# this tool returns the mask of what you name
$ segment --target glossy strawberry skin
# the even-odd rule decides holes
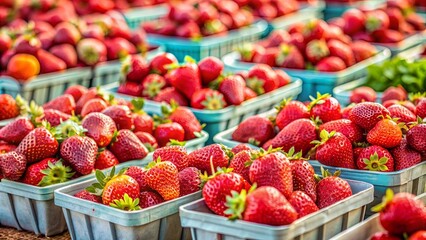
[[[164,161],[155,164],[152,168],[148,169],[145,176],[145,180],[148,185],[162,196],[164,200],[171,200],[179,197],[180,196],[178,169],[172,162]]]
[[[338,120],[334,120],[323,124],[319,126],[319,131],[326,130],[329,132],[334,131],[339,132],[346,136],[352,143],[359,142],[363,141],[363,129],[358,126],[351,121],[347,119],[340,119]]]
[[[224,66],[223,62],[219,59],[215,57],[207,57],[203,59],[198,63],[198,66],[203,84],[206,85],[217,78],[222,72],[224,68]]]
[[[392,148],[396,146],[401,142],[402,138],[402,132],[399,126],[393,120],[387,119],[383,119],[376,123],[376,125],[368,132],[367,137],[367,141],[371,144],[378,145],[387,148]]]
[[[318,147],[316,153],[316,159],[321,163],[328,166],[341,167],[346,168],[355,169],[355,164],[353,158],[353,152],[352,145],[350,141],[347,137],[337,131],[334,136],[329,139]]]
[[[183,141],[185,137],[185,132],[183,128],[180,124],[172,122],[173,123],[166,123],[158,125],[154,131],[154,136],[157,141],[159,146],[162,147],[166,146],[170,141],[171,139],[179,141]]]
[[[361,127],[366,130],[369,130],[373,128],[380,119],[379,118],[381,115],[385,117],[389,115],[390,114],[388,110],[380,104],[376,103],[367,102],[363,102],[356,105],[352,108],[352,110],[349,115],[349,119],[353,122]]]
[[[184,169],[188,167],[188,155],[186,149],[182,146],[175,146],[171,145],[173,146],[167,146],[160,148],[155,151],[154,150],[153,159],[156,159],[161,158],[162,161],[169,161],[173,163],[178,169],[178,171],[182,171]]]
[[[81,114],[80,114],[83,118],[87,116],[89,114],[93,112],[101,112],[107,108],[108,106],[108,105],[104,100],[99,98],[94,98],[96,99],[91,99],[85,104],[84,105],[81,111]]]
[[[416,150],[420,152],[422,152],[426,151],[426,140],[424,136],[425,136],[426,132],[426,124],[418,124],[410,129],[407,133],[407,139],[409,146]]]
[[[91,113],[85,117],[82,122],[82,126],[87,129],[86,136],[90,137],[95,140],[96,144],[101,148],[109,145],[114,135],[114,133],[117,129],[115,123],[112,118],[108,116],[101,113]]]
[[[140,200],[139,205],[142,209],[150,207],[161,203],[165,201],[164,200],[158,193],[151,191],[140,191],[139,202]]]
[[[102,170],[105,169],[112,167],[120,163],[113,153],[106,149],[105,148],[102,152],[98,153],[94,167],[96,169]]]
[[[16,150],[20,154],[24,155],[28,163],[32,163],[46,158],[53,157],[58,151],[59,145],[57,141],[53,136],[47,129],[43,127],[39,127],[31,131],[21,142],[18,146]]]
[[[410,148],[408,145],[406,138],[403,138],[398,146],[390,150],[390,152],[392,155],[394,159],[395,167],[395,171],[397,171],[414,166],[420,163],[422,159],[421,154],[418,152]]]
[[[123,199],[124,195],[126,194],[133,199],[135,199],[139,197],[140,193],[139,186],[135,179],[129,176],[125,175],[121,175],[116,177],[115,177],[106,183],[102,195],[102,203],[105,205],[109,205],[115,200]]]
[[[55,164],[59,161],[55,158],[48,158],[42,160],[27,167],[27,169],[21,181],[24,183],[36,186],[40,183],[44,176],[46,176],[40,171],[48,168],[48,162],[52,162],[50,163]]]
[[[416,115],[405,107],[401,105],[396,104],[386,108],[389,110],[391,118],[398,118],[398,121],[406,123],[415,122],[416,120]]]
[[[97,203],[102,203],[102,198],[98,196],[92,194],[86,190],[82,190],[74,195],[74,197],[75,197],[89,201]]]
[[[323,179],[318,183],[317,188],[317,206],[321,209],[329,206],[335,203],[351,196],[352,195],[352,191],[349,184],[344,180],[338,177],[330,176]]]
[[[166,53],[158,55],[151,60],[150,65],[150,69],[154,72],[158,74],[163,75],[166,73],[167,73],[167,69],[164,67],[167,65],[178,62],[176,58],[173,54],[169,53]]]
[[[231,149],[232,153],[236,154],[242,151],[247,150],[251,150],[253,149],[246,144],[242,144],[242,143],[237,145]]]
[[[16,103],[15,98],[14,100],[12,96],[5,94],[0,94],[0,120],[3,120],[13,118],[19,115],[19,108]]]
[[[190,140],[196,138],[195,134],[201,132],[202,130],[201,124],[189,108],[183,107],[177,107],[172,113],[169,117],[170,120],[181,125],[184,130],[185,134],[185,136],[184,140]]]
[[[315,200],[312,200],[307,194],[302,191],[294,191],[290,197],[289,200],[290,203],[298,213],[298,218],[300,218],[312,213],[313,213],[319,210],[315,203]]]
[[[201,186],[200,171],[196,168],[192,167],[188,167],[179,172],[178,177],[179,177],[180,191],[180,196],[183,196],[199,191]]]
[[[73,114],[71,113],[75,110],[76,104],[72,95],[68,94],[65,94],[58,97],[43,105],[43,108],[46,109],[54,109],[62,112],[68,114]]]
[[[211,166],[210,161],[212,161],[214,169],[216,169],[219,167],[228,167],[230,158],[220,144],[213,144],[208,146],[198,149],[188,154],[188,159],[189,163],[188,166],[198,168],[202,173],[207,172],[208,174],[212,174]]]
[[[30,120],[29,120],[25,118],[19,118],[8,124],[2,128],[0,128],[0,140],[2,140],[12,144],[19,144],[25,136],[31,132],[34,128],[34,127]]]
[[[48,110],[44,110],[44,116],[39,120],[44,121],[46,121],[53,127],[60,125],[61,123],[71,118],[72,116],[68,114],[61,112],[57,110],[51,109],[46,109]]]
[[[109,149],[117,158],[121,162],[126,162],[126,161],[142,159],[146,157],[148,153],[148,151],[146,148],[137,137],[134,133],[126,129],[122,129],[124,130],[119,130],[116,139],[109,145]]]
[[[146,179],[146,171],[144,168],[137,166],[131,166],[126,170],[125,174],[131,177],[136,180],[139,186],[141,192],[146,191],[152,191],[152,190],[147,183],[145,179]]]
[[[132,129],[134,128],[134,124],[131,110],[127,106],[119,105],[113,105],[115,106],[110,106],[101,112],[104,114],[108,116],[113,119],[115,123],[118,130],[125,129]]]
[[[241,175],[246,181],[250,183],[250,176],[249,178],[250,167],[245,165],[246,163],[251,161],[251,157],[250,153],[252,150],[250,149],[248,150],[243,150],[235,154],[230,163],[229,168],[232,168],[234,172]]]
[[[134,125],[134,132],[146,132],[150,134],[153,134],[154,124],[152,117],[147,114],[135,114],[133,115]]]
[[[68,163],[78,172],[84,175],[90,174],[94,169],[94,165],[95,165],[98,148],[95,141],[89,137],[73,136],[68,138],[61,143],[60,150],[61,157]]]
[[[245,100],[244,95],[244,89],[246,86],[246,84],[244,80],[241,76],[236,75],[232,75],[227,77],[219,84],[219,88],[218,90],[224,95],[226,102],[230,105],[239,105]]]
[[[310,112],[311,117],[319,117],[322,121],[324,123],[335,120],[341,119],[342,118],[341,111],[340,113],[341,109],[339,102],[335,98],[331,97],[324,98],[322,103],[318,103],[311,107]]]
[[[268,140],[274,137],[274,128],[272,122],[268,118],[260,116],[251,116],[238,125],[237,129],[233,132],[232,137],[235,141],[246,143],[251,143],[260,146]]]
[[[307,108],[302,102],[298,101],[290,101],[280,108],[275,120],[276,124],[280,130],[281,130],[290,123],[295,120],[302,118],[309,118],[309,113]]]
[[[308,161],[304,160],[291,160],[290,162],[291,164],[293,184],[293,190],[296,191],[301,191],[305,192],[315,203],[317,197],[316,194],[316,183],[314,175],[315,175],[315,172],[312,166],[313,165],[310,165]]]
[[[0,172],[3,177],[3,178],[8,179],[14,181],[18,180],[24,173],[26,168],[27,161],[24,155],[14,151],[11,151],[11,152],[0,154]]]
[[[199,75],[198,66],[192,63],[187,63],[187,64],[171,71],[169,76],[171,85],[179,91],[187,97],[185,98],[191,99],[192,95],[198,90],[201,89],[201,80]]]
[[[358,169],[364,170],[368,170],[367,167],[368,166],[364,163],[364,159],[370,159],[373,154],[377,153],[379,159],[383,157],[387,158],[388,160],[386,164],[385,164],[388,169],[386,172],[389,172],[394,171],[394,160],[392,156],[388,150],[382,147],[375,145],[373,145],[366,148],[361,152],[356,160],[356,162]]]

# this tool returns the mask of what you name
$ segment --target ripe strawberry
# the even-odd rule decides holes
[[[232,75],[227,77],[226,77],[220,82],[218,90],[222,93],[225,98],[226,102],[230,105],[240,105],[245,99],[244,94],[244,90],[246,86],[246,84],[244,80],[241,76],[237,75]]]
[[[171,103],[171,100],[173,100],[178,104],[181,106],[188,106],[188,101],[185,96],[178,91],[173,87],[168,87],[163,89],[157,94],[159,95],[155,96],[153,100],[159,102],[165,102],[169,104]]]
[[[395,236],[390,234],[391,233],[385,232],[379,232],[375,233],[375,234],[371,236],[370,240],[400,240],[399,236]]]
[[[184,64],[171,69],[169,73],[170,84],[174,87],[189,99],[191,99],[192,95],[198,90],[201,89],[201,81],[199,72],[198,67],[193,59],[187,57]]]
[[[339,177],[339,172],[336,172],[332,175],[329,171],[322,169],[322,175],[323,179],[320,180],[317,185],[317,206],[321,209],[327,207],[348,197],[352,196],[352,191],[350,186],[347,181],[344,180]]]
[[[343,60],[347,68],[355,64],[355,58],[351,49],[350,46],[338,40],[331,40],[326,43],[330,52],[330,56],[334,56],[339,58]]]
[[[103,92],[102,92],[97,88],[90,88],[85,94],[81,96],[81,97],[76,104],[75,110],[75,114],[80,114],[82,110],[82,109],[87,102],[92,99],[97,98],[105,99],[104,96]]]
[[[215,57],[211,56],[212,57],[207,57],[201,60],[198,64],[200,75],[203,85],[207,85],[211,82],[218,78],[221,74],[224,68],[224,66],[223,62],[219,59]]]
[[[108,104],[102,99],[96,98],[88,101],[87,102],[83,107],[80,114],[83,118],[87,116],[88,114],[96,112],[101,112],[107,108],[108,106]]]
[[[138,183],[132,178],[126,175],[119,175],[115,176],[105,184],[102,195],[102,203],[109,206],[117,200],[123,199],[126,194],[131,198],[135,199],[139,198],[140,193]]]
[[[183,196],[199,191],[201,185],[200,172],[197,168],[191,167],[189,167],[184,169],[178,173],[180,189],[180,196]]]
[[[161,203],[165,201],[164,200],[158,193],[150,191],[142,191],[140,192],[139,201],[139,205],[142,209],[150,207]]]
[[[95,140],[96,144],[101,148],[108,146],[111,142],[117,129],[113,119],[106,115],[101,113],[91,113],[85,117],[82,122],[82,127],[88,131],[84,133],[85,135]]]
[[[61,156],[64,160],[66,162],[72,166],[76,171],[83,175],[90,174],[94,169],[98,148],[95,141],[88,137],[76,136],[72,136],[62,141],[60,148],[60,152]]]
[[[267,65],[273,67],[276,65],[276,59],[279,52],[279,49],[276,47],[272,47],[274,48],[265,48],[265,50],[256,54],[253,58],[253,62]]]
[[[411,240],[421,240],[426,239],[426,230],[420,230],[411,235],[408,239]]]
[[[311,63],[315,64],[319,62],[321,60],[330,55],[330,52],[328,48],[327,43],[323,40],[313,40],[309,42],[308,41],[305,52],[307,58]]]
[[[321,163],[328,166],[341,167],[346,168],[355,169],[355,164],[353,158],[353,150],[351,142],[346,136],[338,132],[333,131],[329,133],[326,130],[322,130],[320,134],[321,141],[313,141],[312,143],[316,144],[316,159]]]
[[[425,140],[426,132],[426,124],[422,123],[415,125],[408,130],[406,137],[407,137],[407,141],[410,147],[417,151],[421,152],[425,152],[426,150],[426,138]]]
[[[121,70],[122,74],[126,77],[126,81],[134,82],[139,83],[149,74],[149,65],[145,59],[145,58],[140,55],[129,55],[122,61]]]
[[[172,123],[165,123],[158,125],[154,131],[154,136],[158,143],[159,147],[163,147],[167,145],[170,141],[171,140],[183,141],[185,137],[185,132],[182,126],[179,124],[175,122],[170,122]]]
[[[146,172],[147,172],[143,167],[135,166],[131,166],[126,170],[125,175],[129,176],[136,180],[137,181],[141,192],[146,191],[152,191],[152,190],[148,185],[145,179],[146,179]]]
[[[239,142],[248,143],[252,144],[256,146],[260,146],[264,144],[268,140],[274,137],[274,127],[272,123],[268,118],[256,115],[250,117],[246,119],[238,125],[237,129],[232,133],[232,139]]]
[[[290,34],[285,30],[283,29],[276,29],[268,36],[269,44],[267,47],[267,48],[274,47],[278,47],[281,43],[285,42],[289,42],[290,38]]]
[[[395,87],[391,86],[384,91],[382,97],[382,103],[388,100],[392,100],[393,99],[397,100],[402,101],[407,99],[407,92],[401,87]]]
[[[117,90],[117,93],[133,96],[137,97],[142,96],[142,90],[143,88],[139,83],[127,81],[121,84],[120,84]]]
[[[102,198],[93,194],[92,194],[86,190],[82,190],[74,195],[74,197],[75,197],[89,201],[97,203],[102,203]]]
[[[76,105],[73,96],[69,94],[64,94],[54,99],[43,105],[43,108],[46,109],[52,109],[60,111],[67,114],[71,114],[74,112]]]
[[[383,101],[382,105],[387,108],[393,105],[400,105],[404,107],[413,113],[416,113],[416,106],[411,101],[407,100],[403,101],[393,100],[388,100],[384,102]]]
[[[94,168],[97,169],[101,170],[109,168],[119,164],[119,162],[118,160],[113,153],[106,149],[104,149],[104,150],[98,153],[95,163]]]
[[[134,132],[145,132],[151,134],[153,133],[154,123],[153,118],[147,114],[145,113],[141,113],[143,114],[133,114],[134,126]]]
[[[250,168],[250,166],[246,166],[246,163],[248,163],[252,161],[251,156],[251,152],[254,151],[249,148],[248,150],[243,150],[237,153],[234,152],[234,156],[231,160],[229,167],[230,168],[232,168],[234,173],[240,174],[247,182],[250,182],[249,172]]]
[[[351,112],[349,114],[349,119],[353,122],[361,127],[366,130],[369,130],[373,128],[380,120],[379,116],[387,117],[390,114],[388,110],[380,104],[378,103],[367,102],[363,102],[358,104],[353,107]]]
[[[180,193],[179,184],[178,168],[171,162],[167,161],[161,161],[161,159],[157,159],[157,160],[150,163],[147,167],[147,171],[145,177],[146,182],[152,189],[156,191],[162,196],[164,200],[171,200],[179,197]]]
[[[315,205],[315,201],[310,198],[307,194],[302,191],[294,191],[291,195],[289,199],[290,204],[291,204],[298,214],[298,218],[302,218],[303,217],[319,210],[317,206]]]
[[[350,46],[354,54],[356,62],[359,62],[369,58],[373,56],[377,51],[375,47],[369,43],[364,41],[355,41],[351,43]]]
[[[247,150],[251,150],[253,149],[246,144],[241,143],[237,145],[231,149],[232,153],[236,154],[242,151]]]
[[[3,120],[13,118],[18,116],[20,111],[19,112],[19,107],[16,102],[14,98],[12,96],[5,94],[0,94],[0,120]]]
[[[346,68],[345,64],[343,60],[337,57],[333,56],[328,56],[330,57],[326,57],[319,61],[317,65],[316,66],[316,70],[322,72],[337,72],[345,69]]]
[[[355,89],[351,92],[350,98],[350,102],[352,103],[369,102],[375,102],[377,98],[377,94],[376,94],[375,90],[367,86],[362,86]]]
[[[163,53],[156,56],[151,60],[150,65],[151,72],[156,73],[162,75],[166,74],[167,72],[166,66],[170,64],[177,63],[178,63],[177,59],[176,58],[173,54],[169,53]]]
[[[24,173],[26,168],[27,161],[24,155],[14,151],[11,151],[11,152],[0,154],[0,172],[3,177],[3,178],[14,181],[18,180]]]
[[[396,104],[386,108],[389,110],[391,118],[397,118],[398,120],[398,121],[406,123],[415,122],[416,120],[416,115],[405,107],[401,105],[397,104]]]
[[[118,130],[125,129],[132,129],[134,128],[134,124],[133,120],[132,113],[128,106],[118,105],[108,106],[104,111],[103,109],[102,113],[110,117],[114,121],[116,125]]]
[[[7,152],[16,151],[14,150],[18,147],[16,146],[11,144],[5,143],[7,142],[0,141],[0,154],[7,153]]]
[[[325,34],[326,30],[328,26],[326,22],[320,19],[314,19],[309,21],[309,22],[305,24],[302,30],[303,37],[304,37],[306,42],[311,42],[309,41],[315,40],[322,39]]]
[[[232,191],[239,192],[242,190],[247,188],[246,183],[243,177],[238,174],[231,172],[228,170],[223,172],[219,172],[212,176],[205,184],[202,190],[202,195],[207,206],[212,212],[221,216],[226,216],[225,211],[227,208],[226,204],[226,200],[227,196],[230,196]]]
[[[407,168],[411,167],[421,162],[421,154],[418,152],[410,148],[408,145],[406,138],[403,138],[400,144],[396,147],[390,150],[391,153],[394,159],[395,167],[395,171],[398,171]]]
[[[391,119],[382,119],[368,132],[367,136],[367,140],[370,144],[377,145],[381,146],[385,148],[391,148],[395,147],[401,143],[402,137],[401,124],[397,124]],[[406,126],[403,123],[402,126]]]
[[[348,10],[343,13],[342,17],[344,21],[344,25],[343,30],[345,34],[352,35],[356,33],[364,30],[365,23],[366,17],[364,13],[360,10],[356,8],[353,8]]]
[[[163,89],[166,84],[166,81],[163,76],[156,74],[148,74],[142,81],[142,96],[150,98],[157,96],[159,92]]]
[[[35,186],[40,186],[42,187],[65,182],[71,179],[74,174],[71,168],[72,167],[64,166],[61,161],[55,158],[46,158],[39,162],[33,164],[28,167],[22,179],[22,182],[28,184]]]
[[[182,171],[184,169],[188,167],[188,155],[186,149],[182,146],[176,145],[172,145],[170,146],[166,146],[158,149],[154,151],[153,158],[154,159],[162,158],[162,161],[169,161],[171,162],[177,167],[178,171]]]
[[[294,46],[289,44],[283,43],[279,46],[279,52],[276,58],[275,62],[276,66],[293,69],[305,69],[305,64],[303,56],[298,49]]]
[[[244,101],[246,101],[250,99],[256,98],[257,96],[256,92],[255,92],[251,89],[249,87],[245,87],[244,90]]]
[[[273,150],[269,151],[260,150],[259,154],[253,154],[254,161],[251,164],[249,172],[250,182],[255,183],[259,186],[271,186],[275,188],[281,192],[286,198],[290,197],[293,190],[293,185],[292,176],[291,165],[289,161],[285,155],[279,152]]]
[[[17,119],[11,122],[2,128],[0,128],[0,140],[2,140],[11,144],[17,144],[21,142],[24,137],[30,133],[34,128],[34,127],[30,120],[26,118],[17,118]]]
[[[109,146],[109,150],[116,156],[120,163],[132,160],[136,160],[145,158],[149,152],[146,148],[134,133],[126,129],[122,129],[124,130],[119,130],[117,134],[113,139]]]
[[[149,152],[153,152],[154,150],[158,148],[158,144],[155,138],[150,133],[144,132],[135,132],[135,134],[141,142],[142,142]]]
[[[189,140],[193,139],[197,137],[196,135],[202,131],[202,127],[200,123],[191,110],[185,107],[181,107],[176,105],[172,103],[170,108],[166,110],[165,108],[161,109],[165,111],[163,111],[164,116],[168,117],[171,121],[177,123],[183,127],[185,134],[184,140]]]
[[[250,88],[258,94],[260,95],[261,94],[273,91],[277,88],[279,83],[276,80],[276,74],[270,66],[263,64],[257,64],[250,69],[248,75],[248,79],[246,79],[247,85]]]
[[[223,108],[227,106],[224,96],[218,91],[208,88],[204,88],[199,90],[194,93],[191,99],[191,107],[198,109],[214,110],[218,110]]]
[[[352,143],[361,142],[363,139],[363,129],[348,119],[341,119],[337,120],[334,120],[323,124],[319,126],[319,131],[325,130],[329,132],[334,131],[339,132],[346,136],[351,142]]]
[[[388,29],[389,25],[390,24],[388,15],[382,10],[379,9],[368,12],[366,12],[366,19],[365,26],[367,31],[372,32],[382,29]]]
[[[382,30],[377,30],[372,33],[373,36],[376,42],[383,43],[397,43],[403,40],[404,39],[404,35],[399,31],[388,29],[380,29]]]
[[[239,52],[241,57],[241,61],[246,62],[253,62],[254,57],[259,54],[260,54],[265,51],[265,48],[257,44],[249,43],[245,43],[240,46],[237,47],[237,51]]]
[[[68,87],[64,93],[65,94],[69,94],[73,96],[75,102],[76,104],[81,97],[83,95],[86,93],[87,93],[88,89],[86,87],[79,85],[75,85]]]
[[[41,160],[47,158],[55,156],[58,151],[59,144],[52,133],[48,129],[44,127],[38,127],[33,130],[24,137],[21,142],[16,149],[16,152],[25,156],[26,161],[29,163],[33,163]]]
[[[426,98],[421,98],[416,105],[416,115],[417,115],[422,118],[426,118]]]
[[[326,94],[322,95],[319,93],[317,93],[317,97],[316,99],[312,97],[311,98],[312,100],[308,107],[308,111],[310,111],[310,116],[314,118],[319,118],[324,123],[331,121],[340,119],[342,118],[340,105],[338,101],[334,98],[329,95],[331,94]]]
[[[389,172],[394,171],[394,160],[392,156],[387,149],[384,148],[377,145],[373,145],[366,148],[361,152],[356,160],[356,162],[358,169],[374,171],[378,171]]]
[[[287,73],[280,69],[275,69],[276,77],[277,78],[279,83],[278,86],[279,87],[285,86],[291,82],[291,78],[290,77]]]
[[[208,146],[198,149],[188,154],[188,166],[198,168],[203,174],[206,170],[210,176],[213,172],[211,171],[219,167],[228,167],[231,156],[232,158],[232,153],[229,149],[222,145],[217,144],[213,144]]]
[[[306,159],[301,158],[302,153],[300,152],[294,155],[294,147],[286,154],[290,161],[292,173],[293,187],[293,191],[302,191],[305,193],[315,202],[317,197],[316,194],[316,188],[315,173],[313,168]]]
[[[420,200],[416,200],[414,195],[407,193],[399,193],[394,196],[392,189],[387,189],[385,197],[383,198],[383,202],[376,206],[371,210],[379,212],[379,219],[382,226],[387,231],[391,234],[400,235],[404,233],[409,234],[415,233],[417,231],[426,229],[426,213],[424,204]]]
[[[284,99],[276,108],[278,112],[276,118],[275,117],[275,122],[279,129],[281,130],[290,123],[295,120],[303,118],[309,118],[309,113],[307,108],[303,103],[299,101],[291,100],[291,98],[287,99]]]
[[[314,122],[308,119],[297,119],[289,124],[285,127],[273,138],[270,145],[274,148],[282,147],[282,150],[286,152],[290,150],[291,147],[295,147],[295,151],[302,151],[304,155],[308,153],[308,151],[314,146],[310,143],[317,139],[316,126]]]
[[[71,118],[72,116],[70,115],[57,110],[51,109],[46,109],[48,110],[44,110],[44,114],[40,121],[46,121],[53,127],[55,127],[59,125],[63,122]]]

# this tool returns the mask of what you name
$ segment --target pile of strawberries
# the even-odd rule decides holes
[[[257,63],[263,63],[272,66],[293,69],[300,69],[315,70],[325,72],[333,72],[340,71],[347,68],[376,54],[376,48],[367,42],[361,41],[351,41],[350,37],[344,34],[340,28],[329,24],[317,18],[306,23],[299,23],[294,25],[289,28],[288,32],[282,29],[273,31],[269,37],[255,44],[245,44],[238,49],[241,56],[241,61]]]
[[[286,85],[291,81],[290,77],[282,70],[274,70],[269,66],[262,64],[256,65],[249,70],[234,74],[224,74],[224,65],[222,61],[215,57],[208,57],[203,59],[197,64],[193,59],[186,57],[184,63],[179,64],[176,58],[170,52],[157,55],[149,64],[142,56],[130,56],[123,64],[122,68],[125,75],[125,82],[121,84],[117,91],[119,93],[135,96],[139,96],[159,102],[164,102],[171,103],[172,100],[181,106],[190,106],[197,109],[215,110],[224,108],[230,105],[239,105],[245,101],[261,94],[267,93]]]
[[[17,101],[11,96],[7,94],[0,94],[0,121],[14,118],[20,115],[21,111],[20,107],[21,103],[18,102],[20,101]]]
[[[413,7],[408,0],[392,0],[387,2],[387,6],[381,9],[363,11],[354,8],[346,11],[342,16],[342,17],[330,20],[330,24],[338,27],[342,29],[344,33],[352,37],[353,40],[363,40],[368,42],[387,43],[397,43],[402,41],[408,36],[424,30],[426,29],[425,20],[413,10]]]
[[[369,240],[382,240],[380,239],[397,240],[405,239],[414,240],[419,240],[426,239],[426,207],[421,200],[416,200],[416,196],[408,193],[398,193],[394,195],[393,190],[388,189],[385,196],[383,198],[383,202],[373,208],[374,211],[379,212],[379,220],[381,225],[385,231],[375,233]]]
[[[4,127],[0,129],[0,175],[4,178],[11,180],[17,180],[33,185],[44,186],[69,180],[73,170],[75,177],[92,173],[96,169],[103,169],[111,167],[119,163],[132,160],[143,159],[149,152],[166,145],[172,141],[179,141],[190,140],[197,137],[201,131],[202,127],[191,111],[183,107],[163,107],[163,116],[154,116],[155,120],[143,111],[143,99],[136,99],[130,102],[120,99],[115,99],[96,88],[86,89],[80,86],[71,86],[64,94],[40,107],[33,102],[29,105],[23,103],[21,108],[26,112],[27,116],[17,118]],[[46,175],[49,180],[49,184],[40,182]]]
[[[47,15],[52,11],[60,8],[60,14],[64,15],[71,10],[62,8],[69,5],[65,5],[48,11],[30,15],[28,22],[18,18],[9,23],[0,34],[0,54],[1,60],[0,69],[7,75],[20,80],[27,80],[39,74],[55,72],[80,66],[93,66],[97,63],[124,57],[129,54],[144,53],[149,49],[145,33],[142,29],[131,32],[122,15],[116,11],[110,11],[104,14],[97,14],[77,17],[73,11],[70,18],[63,21],[54,16]]]
[[[94,13],[104,13],[111,10],[121,10],[119,11],[127,10],[131,8],[146,7],[165,3],[170,1],[166,0],[105,0],[101,1],[93,0],[70,0],[74,5],[76,11],[78,15],[86,15]]]
[[[214,213],[232,219],[241,219],[252,222],[277,226],[290,224],[296,220],[349,197],[353,194],[348,182],[338,177],[338,174],[332,174],[322,169],[323,177],[315,176],[313,167],[306,160],[302,158],[301,153],[295,154],[293,148],[287,154],[275,149],[262,150],[256,151],[246,145],[241,144],[231,149],[234,155],[221,164],[216,160],[212,160],[214,166],[222,166],[222,168],[208,177],[202,191],[206,206]],[[192,152],[208,160],[206,154],[201,155],[202,149]],[[228,164],[229,160],[229,169],[225,168]]]
[[[233,139],[240,142],[248,142],[266,149],[271,146],[275,148],[280,147],[287,152],[292,146],[297,151],[302,151],[304,156],[308,156],[325,165],[344,168],[386,172],[402,170],[418,164],[426,158],[426,124],[421,121],[426,117],[426,97],[419,95],[414,102],[400,102],[394,92],[388,91],[383,97],[388,100],[385,105],[366,101],[348,106],[342,109],[338,101],[328,94],[319,95],[306,105],[298,101],[284,100],[278,108],[276,116],[272,119],[261,116],[253,116],[243,121],[232,134]]]

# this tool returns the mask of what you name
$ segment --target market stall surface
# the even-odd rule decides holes
[[[20,231],[17,230],[12,228],[8,228],[0,227],[0,240],[27,240],[38,239],[42,240],[42,239],[63,240],[70,240],[71,238],[68,232],[63,233],[63,234],[51,237],[45,237],[41,236],[37,237],[37,236],[30,232]]]

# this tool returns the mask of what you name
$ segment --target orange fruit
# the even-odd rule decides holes
[[[39,74],[40,70],[40,64],[36,57],[32,55],[26,54],[15,54],[10,60],[7,66],[7,74],[12,77],[18,80],[23,80],[25,81]]]

